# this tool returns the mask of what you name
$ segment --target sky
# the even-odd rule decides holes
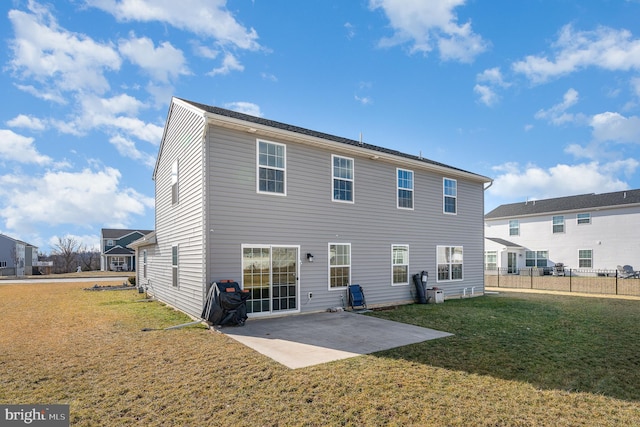
[[[50,253],[59,238],[71,237],[89,248],[98,248],[101,228],[154,229],[154,184],[152,174],[172,95],[355,140],[418,155],[491,178],[494,182],[485,192],[485,213],[504,203],[588,193],[600,193],[640,188],[640,0],[350,0],[179,0],[3,0],[0,5],[0,232],[39,247],[42,253]]]

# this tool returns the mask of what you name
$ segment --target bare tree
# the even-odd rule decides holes
[[[52,254],[57,256],[60,260],[62,264],[62,268],[63,272],[70,272],[75,271],[73,267],[77,260],[78,251],[81,245],[76,239],[70,236],[63,237],[65,238],[58,237],[58,242],[54,246]]]
[[[100,256],[100,252],[93,250],[89,250],[86,245],[81,245],[78,249],[78,259],[81,264],[82,270],[87,271],[91,271],[98,270],[100,266],[99,263]]]

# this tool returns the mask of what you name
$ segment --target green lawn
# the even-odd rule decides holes
[[[461,300],[448,300],[444,304],[404,306],[394,310],[376,311],[373,315],[452,332],[454,336],[382,352],[294,370],[285,367],[226,336],[200,327],[142,332],[143,328],[162,328],[190,321],[186,316],[159,303],[142,301],[137,291],[86,291],[93,283],[0,285],[0,404],[70,404],[71,426],[420,426],[639,426],[640,422],[639,333],[640,301],[602,300],[569,296],[506,294]]]
[[[405,306],[391,311],[379,311],[374,314],[379,317],[450,332],[456,336],[382,352],[381,356],[395,358],[510,380],[524,381],[538,388],[594,393],[634,401],[640,401],[640,301],[575,297],[571,296],[516,294],[502,294],[462,300],[447,300],[445,304]]]

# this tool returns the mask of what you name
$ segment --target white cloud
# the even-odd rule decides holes
[[[163,126],[145,122],[135,116],[139,113],[139,110],[147,107],[141,102],[130,95],[123,94],[108,98],[101,98],[97,96],[86,95],[79,98],[79,113],[70,121],[52,121],[59,131],[76,135],[82,135],[91,130],[100,129],[111,134],[117,134],[122,131],[127,135],[155,145],[159,144],[163,131]]]
[[[218,75],[226,75],[233,71],[243,71],[244,67],[238,60],[235,56],[230,53],[226,53],[221,67],[215,68],[210,72],[206,74],[213,76]]]
[[[563,101],[553,106],[547,110],[541,109],[535,115],[535,119],[546,120],[555,125],[561,125],[567,123],[576,121],[578,119],[583,119],[583,116],[579,114],[577,115],[571,114],[566,112],[569,108],[577,104],[579,100],[579,94],[575,89],[571,88],[563,95]]]
[[[82,235],[66,234],[63,236],[51,236],[47,242],[49,247],[55,248],[59,241],[58,238],[70,238],[74,240],[85,249],[89,251],[101,251],[100,239],[100,235]]]
[[[360,97],[356,95],[355,94],[354,98],[356,101],[363,105],[369,105],[373,103],[373,99],[370,97],[366,96]]]
[[[558,164],[547,169],[531,164],[523,166],[517,163],[507,163],[493,168],[497,173],[494,183],[487,191],[494,197],[509,200],[542,199],[595,192],[599,193],[617,191],[629,188],[627,184],[618,177],[622,175],[630,176],[638,169],[640,163],[634,159],[628,159],[606,163],[594,162],[571,165],[565,164]]]
[[[556,42],[552,44],[552,54],[548,56],[544,55],[538,56],[531,55],[513,64],[514,71],[521,73],[535,83],[542,83],[552,78],[568,74],[589,67],[595,67],[613,71],[640,70],[640,39],[633,39],[631,33],[626,30],[618,30],[606,27],[600,27],[593,31],[575,31],[572,25],[566,25],[561,29]]]
[[[260,107],[256,104],[248,102],[239,101],[225,104],[225,108],[238,112],[258,117],[262,117],[263,113],[261,112]]]
[[[411,42],[411,53],[419,52],[426,53],[431,52],[436,45],[443,60],[454,60],[462,62],[471,62],[478,55],[487,49],[487,43],[478,35],[472,31],[470,21],[459,26],[454,9],[465,4],[465,0],[433,0],[429,1],[417,0],[369,0],[369,6],[371,10],[382,9],[385,13],[395,33],[392,37],[383,39],[379,42],[380,46],[389,47]]]
[[[39,93],[39,97],[44,99],[61,100],[60,92],[69,91],[87,91],[103,93],[109,89],[109,84],[104,74],[107,70],[119,70],[122,61],[112,45],[98,43],[84,35],[69,32],[59,27],[56,20],[47,8],[32,1],[28,3],[29,13],[18,10],[10,10],[8,16],[14,28],[15,38],[9,42],[13,55],[9,63],[10,69],[21,79],[33,78],[40,87],[29,85],[21,87],[32,93]]]
[[[101,9],[113,15],[120,21],[162,22],[185,31],[216,39],[219,44],[226,46],[231,45],[238,48],[248,50],[256,50],[260,49],[257,32],[253,29],[248,29],[241,25],[226,7],[226,0],[183,0],[179,1],[171,0],[86,0],[88,5]]]
[[[109,139],[109,142],[114,145],[120,154],[124,157],[130,158],[134,160],[140,161],[149,168],[154,168],[156,161],[156,156],[141,151],[136,147],[135,142],[120,135],[115,135]]]
[[[18,134],[10,130],[0,129],[0,164],[9,161],[16,162],[25,164],[30,163],[41,165],[46,165],[51,163],[52,159],[45,155],[39,153],[33,143],[34,139],[30,137],[26,137]]]
[[[119,51],[131,62],[139,66],[154,78],[162,82],[166,82],[181,75],[186,75],[190,74],[182,51],[174,47],[168,42],[163,42],[157,47],[154,46],[154,42],[150,39],[146,37],[137,38],[132,34],[128,40],[119,40]]]
[[[4,220],[6,228],[18,231],[29,231],[43,225],[55,226],[63,224],[78,225],[97,223],[109,227],[125,227],[131,224],[133,216],[142,215],[155,206],[153,198],[145,196],[130,188],[122,188],[120,184],[121,173],[113,167],[95,171],[88,169],[78,172],[60,172],[48,171],[43,176],[23,175],[8,175],[0,176],[0,194],[6,202],[0,210],[0,217]]]
[[[594,115],[591,120],[590,125],[593,130],[593,136],[596,141],[614,141],[624,143],[633,143],[640,144],[640,118],[636,116],[629,117],[625,117],[618,113],[610,112],[603,113]]]
[[[474,91],[479,97],[480,102],[488,106],[495,105],[500,99],[497,90],[500,88],[506,88],[512,85],[506,82],[499,67],[495,67],[490,69],[486,69],[481,73],[476,75],[476,81],[478,82],[474,87]]]
[[[19,128],[24,128],[36,131],[40,131],[46,129],[46,124],[41,119],[28,115],[20,114],[7,122],[7,125],[12,127]]]
[[[496,104],[499,100],[499,97],[495,91],[491,87],[484,85],[476,84],[474,87],[474,91],[479,97],[479,101],[487,106],[491,106]]]

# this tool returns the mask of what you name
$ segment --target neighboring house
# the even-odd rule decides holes
[[[0,276],[24,276],[33,274],[33,266],[38,264],[38,248],[25,242],[0,234]]]
[[[151,230],[123,229],[101,229],[101,271],[135,271],[135,251],[127,247],[130,243],[139,239],[145,235],[151,232]]]
[[[485,215],[485,266],[498,269],[505,273],[517,273],[521,268],[538,267],[549,272],[555,264],[562,263],[565,268],[597,270],[616,270],[618,265],[630,265],[640,270],[640,190],[628,190],[610,193],[581,195],[501,205]]]
[[[361,284],[368,306],[382,306],[412,302],[416,291],[411,276],[425,270],[430,274],[427,287],[438,286],[447,298],[483,293],[483,224],[484,186],[491,179],[424,158],[352,140],[189,101],[172,98],[153,176],[156,190],[155,232],[130,245],[138,254],[137,280],[159,299],[194,316],[200,316],[208,287],[213,281],[233,279],[252,294],[247,306],[250,316],[319,311],[348,304],[347,284]]]

